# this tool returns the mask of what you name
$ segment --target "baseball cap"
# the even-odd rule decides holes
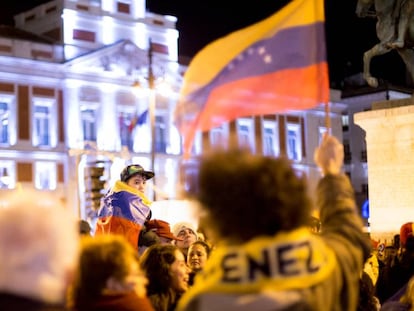
[[[148,221],[147,221],[145,225],[148,231],[152,231],[156,233],[158,236],[167,238],[175,240],[181,240],[183,239],[177,237],[171,232],[170,225],[168,222],[161,220],[157,219],[153,219]]]
[[[153,178],[155,174],[151,171],[146,171],[141,165],[137,164],[131,164],[133,165],[129,165],[123,169],[120,175],[120,177],[121,181],[126,182],[133,176],[139,174],[145,177],[147,180]]]
[[[414,231],[414,223],[412,222],[407,222],[400,227],[400,243],[402,247],[405,247],[406,242],[409,236],[412,236]]]

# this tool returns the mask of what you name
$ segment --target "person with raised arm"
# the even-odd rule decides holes
[[[272,311],[279,310],[338,310],[355,311],[358,303],[359,281],[363,266],[371,251],[371,244],[363,229],[363,222],[357,210],[352,186],[347,176],[341,172],[344,156],[342,144],[333,136],[325,135],[313,157],[322,174],[316,190],[316,202],[322,226],[319,235],[309,231],[309,219],[312,208],[312,201],[308,194],[306,176],[298,173],[293,167],[291,161],[284,157],[275,158],[254,154],[245,149],[216,150],[201,157],[197,189],[188,195],[200,203],[200,215],[214,236],[215,248],[193,286],[180,299],[177,311],[235,310],[239,311],[250,310]]]

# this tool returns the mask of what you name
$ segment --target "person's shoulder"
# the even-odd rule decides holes
[[[409,309],[409,305],[398,301],[388,301],[384,303],[383,303],[381,307],[380,311],[408,311]]]
[[[6,293],[0,293],[0,302],[1,310],[26,310],[49,311],[70,311],[64,305],[58,304],[50,304],[37,300],[27,297],[23,297],[23,296]]]

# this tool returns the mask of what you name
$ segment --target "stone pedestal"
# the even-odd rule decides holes
[[[353,121],[366,132],[366,139],[368,166],[368,178],[371,232],[372,238],[390,242],[395,234],[399,233],[400,226],[409,221],[414,221],[414,102],[412,98],[401,100],[393,100],[384,102],[374,103],[371,111],[356,113]]]

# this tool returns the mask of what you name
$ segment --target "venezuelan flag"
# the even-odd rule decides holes
[[[293,0],[270,17],[248,27],[232,33],[209,44],[193,58],[186,73],[175,113],[175,122],[184,139],[184,155],[189,153],[197,130],[205,131],[240,117],[276,113],[284,111],[308,109],[322,103],[327,103],[329,99],[329,79],[327,67],[324,23],[325,19],[323,0]]]
[[[144,224],[150,212],[151,201],[141,192],[121,181],[117,181],[113,187],[104,198],[103,204],[98,213],[98,221],[97,219],[95,234],[119,234],[124,236],[134,247],[138,247],[138,238]]]

